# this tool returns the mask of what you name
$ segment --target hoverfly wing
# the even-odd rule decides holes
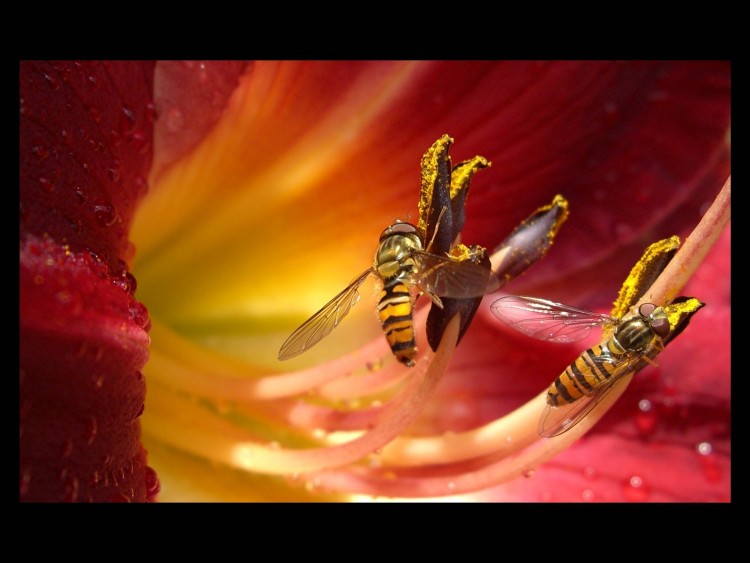
[[[622,376],[632,371],[639,360],[639,356],[628,356],[624,358],[617,358],[608,355],[594,358],[597,364],[610,364],[614,366],[611,377],[597,386],[589,393],[572,403],[555,407],[547,404],[538,424],[538,432],[540,436],[548,438],[560,435],[572,428],[585,418],[602,399],[622,380]]]
[[[539,298],[509,295],[501,298],[492,303],[491,310],[498,319],[509,326],[527,335],[541,340],[557,342],[572,342],[585,338],[589,334],[592,327],[608,324],[617,324],[618,320],[610,316],[580,309],[570,306]]]
[[[413,257],[418,267],[418,271],[414,278],[414,282],[420,289],[426,293],[443,297],[459,299],[480,297],[497,289],[500,285],[498,277],[489,269],[476,263],[468,261],[461,261],[448,257],[419,251],[413,253]]]
[[[331,332],[348,313],[353,306],[358,302],[360,297],[358,289],[373,271],[371,268],[361,274],[344,289],[294,331],[281,346],[278,356],[278,360],[287,360],[304,352],[316,344]]]

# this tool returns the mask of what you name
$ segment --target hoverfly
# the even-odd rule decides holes
[[[664,309],[651,303],[645,303],[620,318],[588,311],[539,298],[516,296],[504,296],[490,305],[494,315],[504,323],[525,334],[541,340],[557,342],[572,342],[586,337],[593,326],[603,326],[605,336],[602,342],[586,350],[558,376],[548,389],[545,409],[539,421],[538,432],[542,437],[552,437],[564,433],[582,420],[625,374],[635,371],[642,360],[655,366],[652,358],[664,348],[663,340],[669,335],[671,328],[668,316]]]
[[[495,290],[499,285],[499,280],[489,269],[468,260],[462,261],[443,255],[437,255],[424,250],[425,242],[416,226],[406,222],[396,221],[381,233],[373,265],[358,276],[345,288],[291,334],[281,347],[278,356],[279,360],[286,360],[304,352],[316,344],[333,330],[360,299],[358,289],[370,275],[376,276],[383,284],[377,308],[383,331],[394,355],[402,363],[410,367],[415,365],[416,350],[415,335],[412,317],[416,291],[427,294],[435,305],[442,308],[441,297],[454,298],[478,297]]]

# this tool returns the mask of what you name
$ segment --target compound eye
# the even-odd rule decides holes
[[[664,338],[669,334],[670,330],[670,325],[669,321],[667,317],[659,317],[652,319],[651,324],[652,329],[659,337]]]
[[[653,314],[657,307],[652,303],[645,303],[640,306],[638,311],[641,316],[645,318],[649,318]]]
[[[413,234],[417,232],[417,230],[415,226],[409,223],[398,222],[391,226],[391,232],[394,234],[403,234],[401,235],[409,234]]]
[[[380,238],[381,243],[385,239],[393,235],[408,235],[417,233],[417,229],[414,225],[398,221],[388,227],[381,233]]]

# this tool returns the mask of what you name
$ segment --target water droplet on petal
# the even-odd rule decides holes
[[[42,189],[49,193],[53,192],[55,187],[51,179],[47,177],[39,177],[38,182]]]
[[[131,124],[135,124],[136,120],[136,116],[134,111],[128,107],[127,106],[123,106],[122,111],[123,109],[123,114],[127,121]]]
[[[166,114],[166,124],[169,131],[174,132],[179,131],[183,127],[184,123],[184,117],[181,111],[177,108],[173,108],[168,110]]]
[[[708,442],[702,442],[696,445],[696,451],[701,455],[706,456],[712,453],[712,447],[710,443]]]
[[[20,479],[20,496],[24,496],[28,494],[29,488],[31,481],[31,475],[28,470],[24,470],[21,474]]]
[[[153,497],[159,492],[160,488],[160,483],[157,474],[155,470],[149,466],[145,467],[144,477],[146,486],[146,490],[149,497]]]
[[[312,493],[316,492],[320,485],[320,482],[318,478],[305,482],[304,488],[310,493]]]
[[[643,502],[647,500],[649,496],[649,492],[647,487],[640,476],[632,476],[625,480],[622,486],[622,494],[625,499],[630,502]]]
[[[49,156],[50,152],[45,146],[41,145],[36,145],[31,148],[33,154],[40,160],[45,160]]]
[[[68,502],[72,503],[77,501],[79,493],[79,482],[77,478],[71,475],[66,475],[63,479],[64,483],[63,488],[63,498],[64,502]]]
[[[644,438],[653,435],[658,425],[659,417],[656,409],[654,409],[652,403],[648,399],[644,399],[638,402],[638,411],[633,419],[640,436]]]
[[[585,489],[582,493],[582,499],[587,502],[591,502],[595,500],[595,496],[596,496],[593,490],[589,489]]]
[[[87,423],[84,437],[87,445],[91,445],[94,441],[97,435],[98,428],[98,424],[96,418],[90,417]]]
[[[92,487],[98,485],[101,479],[99,472],[95,470],[91,475],[88,480],[88,485]]]
[[[147,308],[142,304],[134,300],[128,307],[131,318],[137,325],[145,330],[149,330],[151,326],[151,323]]]
[[[91,107],[92,108],[88,108],[88,111],[91,116],[94,120],[94,121],[98,123],[101,122],[101,114],[98,109]]]
[[[63,445],[62,452],[62,457],[64,458],[69,457],[72,453],[74,448],[74,444],[72,438],[68,438]]]
[[[53,90],[58,90],[59,88],[59,84],[58,80],[54,77],[46,73],[45,72],[44,77],[49,87]]]
[[[154,123],[156,119],[156,105],[152,102],[148,102],[145,107],[144,117],[148,123]]]
[[[589,466],[589,467],[584,468],[583,472],[583,476],[587,479],[592,480],[598,478],[598,473],[595,468]]]
[[[105,227],[110,227],[117,221],[117,213],[114,207],[109,204],[96,204],[94,207],[94,214],[98,222]]]

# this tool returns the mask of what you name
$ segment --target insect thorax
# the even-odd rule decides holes
[[[617,354],[622,354],[628,352],[633,352],[640,353],[646,350],[653,342],[656,335],[647,319],[645,319],[640,316],[636,316],[621,323],[617,328],[610,342],[610,346],[611,351]]]
[[[422,250],[422,243],[415,227],[406,223],[398,223],[385,230],[381,236],[381,241],[375,256],[375,267],[380,277],[385,280],[393,278],[407,278],[416,272],[416,265],[413,256],[413,250]]]

